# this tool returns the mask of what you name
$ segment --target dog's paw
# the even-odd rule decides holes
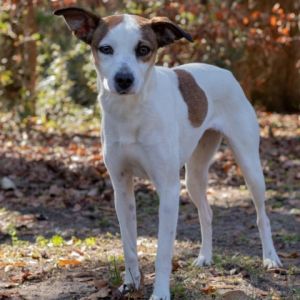
[[[277,254],[275,253],[274,253],[269,257],[267,259],[267,257],[263,259],[263,263],[264,267],[266,267],[268,269],[279,267],[283,266],[282,265],[282,264]]]
[[[127,295],[136,291],[135,286],[132,284],[122,284],[119,288],[113,291],[112,299],[117,300],[124,299]]]
[[[169,295],[164,295],[160,296],[152,295],[149,300],[170,300],[171,299]]]
[[[203,255],[200,255],[193,261],[192,265],[196,267],[200,267],[207,266],[211,265],[211,258],[207,258],[204,256]]]

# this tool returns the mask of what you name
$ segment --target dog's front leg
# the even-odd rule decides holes
[[[160,200],[159,213],[159,223],[158,244],[158,248],[155,267],[156,269],[156,274],[153,294],[151,300],[170,300],[170,290],[169,283],[172,266],[173,247],[176,234],[176,230],[178,217],[179,199],[180,186],[179,171],[177,176],[172,180],[168,182],[165,180],[161,181],[157,187]]]
[[[136,208],[134,195],[133,180],[132,175],[124,171],[118,172],[110,172],[111,177],[114,189],[115,206],[120,228],[123,247],[125,260],[125,274],[124,285],[120,288],[121,292],[126,292],[126,290],[133,288],[138,289],[140,284],[140,275],[138,263],[136,240],[137,240],[136,217]]]

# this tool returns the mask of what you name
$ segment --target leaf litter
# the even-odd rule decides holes
[[[25,128],[11,122],[4,125],[0,123],[0,299],[103,299],[110,299],[117,288],[114,284],[112,269],[122,276],[124,269],[119,231],[113,203],[113,189],[103,162],[98,128],[90,129],[85,132],[75,132],[76,128],[70,128],[70,132],[54,131],[33,122]],[[300,123],[299,116],[258,112],[262,136],[260,149],[267,187],[267,209],[271,219],[275,244],[285,268],[277,268],[268,272],[261,268],[261,248],[255,218],[255,212],[240,171],[225,141],[221,146],[210,172],[208,198],[214,212],[214,242],[215,250],[214,265],[200,269],[192,268],[191,263],[198,253],[200,236],[197,212],[189,200],[187,191],[182,180],[181,204],[171,283],[173,299],[252,299],[298,299],[300,284],[300,250],[299,184],[300,174],[299,155],[300,151],[299,134]],[[153,187],[148,181],[136,180],[137,211],[139,236],[138,243],[139,258],[144,275],[144,283],[138,293],[126,296],[134,299],[147,299],[151,293],[154,276],[154,262],[156,249],[158,199]],[[116,269],[112,264],[113,256],[116,262]]]

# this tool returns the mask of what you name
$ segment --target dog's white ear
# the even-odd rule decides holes
[[[151,26],[155,33],[157,38],[158,46],[158,47],[162,47],[170,44],[179,39],[184,38],[193,43],[193,39],[190,34],[185,31],[166,17],[155,17],[150,20],[151,22]]]
[[[59,9],[54,11],[54,15],[63,16],[70,30],[74,33],[76,37],[88,44],[91,44],[93,36],[94,31],[98,26],[101,21],[102,21],[100,17],[92,13],[81,8],[75,7],[66,7],[68,8]]]

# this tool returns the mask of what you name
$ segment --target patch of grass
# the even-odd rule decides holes
[[[50,239],[50,243],[55,247],[60,247],[64,245],[65,243],[64,238],[59,235],[55,235]]]
[[[143,212],[138,215],[138,221],[142,221],[144,217],[144,216],[155,215],[158,213],[159,201],[159,197],[157,193],[155,192],[146,193],[142,192],[137,192],[136,195],[137,211],[141,212],[142,211]]]
[[[300,287],[296,287],[292,289],[292,295],[297,297],[294,299],[300,299]]]
[[[56,247],[61,247],[65,245],[66,243],[78,246],[84,244],[89,247],[95,246],[97,241],[95,237],[90,237],[86,238],[83,240],[74,236],[73,236],[71,240],[66,242],[63,237],[62,237],[59,235],[54,235],[52,238],[48,239],[41,235],[38,235],[36,239],[36,244],[40,247],[45,247],[49,245]]]
[[[286,197],[283,197],[276,194],[277,195],[273,195],[273,199],[275,200],[271,201],[274,203],[272,203],[272,207],[273,209],[282,208],[286,203]]]
[[[38,246],[43,247],[47,246],[47,245],[49,242],[50,241],[43,236],[39,235],[38,237],[37,235],[36,242],[38,245]]]
[[[20,240],[17,234],[17,230],[15,226],[16,225],[10,224],[7,228],[7,234],[10,236],[12,245],[13,246],[19,247],[17,246],[23,246],[28,245],[29,242],[27,241]]]
[[[289,266],[288,271],[288,275],[292,276],[295,275],[300,274],[300,268],[295,266]]]
[[[300,242],[300,235],[298,234],[282,234],[281,236],[282,240],[286,243],[293,243],[291,244],[295,243]]]
[[[102,217],[99,221],[99,223],[98,223],[100,227],[107,227],[111,225],[111,223],[109,219],[105,217]]]
[[[108,257],[108,265],[110,280],[110,284],[111,282],[112,286],[117,287],[121,285],[123,281],[122,278],[121,274],[121,270],[120,266],[123,262],[123,257],[119,256],[118,257],[114,256],[109,256],[111,257]]]
[[[241,233],[239,237],[239,241],[242,243],[244,243],[244,244],[248,242],[249,238],[244,234]]]
[[[80,246],[84,241],[79,238],[75,236],[72,236],[71,241],[73,244],[73,245]]]
[[[17,231],[14,225],[9,225],[7,228],[7,233],[10,235],[11,239],[13,245],[15,245],[19,242],[18,241]]]
[[[171,287],[171,291],[172,299],[177,300],[177,299],[184,300],[188,300],[186,293],[186,289],[184,285],[181,283],[177,282],[176,285],[172,286]]]
[[[119,237],[118,233],[117,232],[114,236],[111,232],[106,232],[103,237],[107,239],[113,240],[114,239]]]
[[[245,277],[249,277],[250,281],[256,283],[259,279],[263,273],[263,267],[258,262],[255,258],[238,254],[232,256],[228,256],[216,254],[214,257],[214,262],[215,266],[219,272],[225,273],[233,269],[237,269],[237,272],[243,272]]]
[[[84,242],[87,246],[91,247],[96,245],[96,238],[94,237],[87,237],[89,238],[85,238]]]

